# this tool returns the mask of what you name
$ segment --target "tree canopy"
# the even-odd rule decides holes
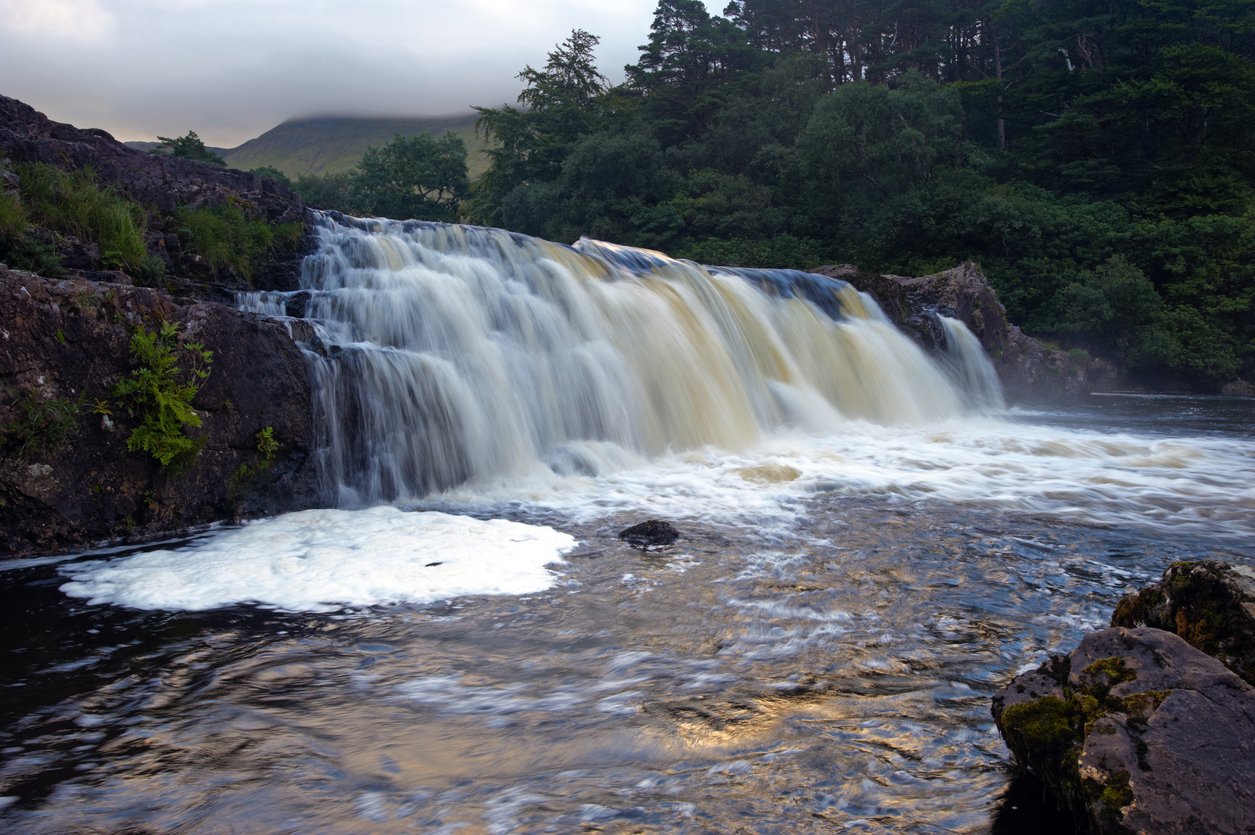
[[[648,37],[622,85],[610,85],[593,62],[597,37],[578,28],[549,54],[543,68],[524,67],[516,106],[479,107],[479,130],[492,141],[490,166],[463,201],[446,198],[410,209],[566,241],[585,233],[709,261],[752,266],[812,267],[822,262],[854,262],[867,269],[907,273],[947,267],[964,258],[981,261],[1013,318],[1031,331],[1108,357],[1145,382],[1214,387],[1239,375],[1255,380],[1255,5],[1243,0],[932,0],[732,0],[720,17],[698,0],[659,0]]]

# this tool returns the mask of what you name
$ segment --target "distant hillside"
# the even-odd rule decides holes
[[[461,137],[467,146],[469,171],[472,180],[487,168],[488,160],[483,152],[484,144],[475,134],[476,114],[468,112],[464,115],[441,117],[397,118],[317,117],[290,120],[235,148],[221,152],[231,167],[246,170],[269,165],[294,178],[304,175],[344,171],[356,165],[368,147],[384,145],[397,135],[409,135],[425,132],[438,136],[451,132]]]

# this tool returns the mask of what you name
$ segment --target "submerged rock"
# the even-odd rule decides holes
[[[1255,684],[1255,570],[1244,566],[1234,566],[1211,560],[1175,563],[1168,567],[1160,581],[1149,587],[1121,599],[1112,617],[1111,625],[1129,627],[1148,626],[1173,632],[1198,649],[1215,657],[1250,684]]]
[[[633,547],[646,551],[652,548],[661,548],[672,544],[679,539],[680,534],[676,528],[668,522],[657,520],[648,520],[625,529],[619,533],[619,537]]]
[[[1255,830],[1255,690],[1217,661],[1173,634],[1153,628],[1116,628],[1089,634],[1069,656],[1053,658],[1037,670],[1019,676],[993,698],[993,717],[1019,767],[1037,778],[1060,806],[1072,811],[1082,826],[1103,833],[1247,833]]]

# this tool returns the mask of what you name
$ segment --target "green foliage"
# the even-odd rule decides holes
[[[159,153],[168,153],[175,157],[199,161],[218,166],[225,166],[226,162],[222,157],[208,149],[195,131],[190,130],[186,135],[175,138],[158,136],[159,143],[154,150]]]
[[[25,233],[29,225],[25,211],[17,195],[6,192],[0,191],[0,247],[10,247],[16,244]]]
[[[470,178],[475,178],[486,169],[488,162],[484,152],[484,143],[476,137],[474,112],[463,115],[436,117],[390,118],[356,117],[314,117],[288,120],[225,154],[230,167],[245,170],[271,168],[281,172],[294,181],[302,177],[346,173],[357,167],[367,147],[381,147],[398,135],[407,136],[425,132],[437,138],[451,132],[462,139],[468,150],[468,167]]]
[[[147,249],[144,239],[146,224],[144,212],[140,205],[119,196],[110,189],[100,186],[91,170],[64,171],[46,164],[18,166],[22,202],[29,220],[60,234],[77,236],[98,244],[105,267],[124,270],[143,279],[162,269]]]
[[[305,202],[316,207],[341,211],[351,214],[446,221],[458,221],[462,203],[470,194],[465,145],[460,137],[449,133],[438,139],[425,133],[406,136],[396,136],[384,146],[367,148],[358,167],[351,171],[317,176],[301,176],[293,186]]]
[[[468,220],[563,240],[591,234],[713,263],[811,267],[822,261],[852,262],[867,269],[912,274],[977,259],[994,283],[1011,319],[1028,330],[1113,361],[1139,382],[1213,390],[1238,376],[1255,378],[1255,47],[1255,11],[1236,0],[918,4],[800,3],[777,0],[733,0],[719,17],[697,0],[658,0],[650,33],[623,85],[611,88],[592,62],[597,37],[578,29],[550,53],[543,68],[524,67],[517,107],[478,108],[480,131],[491,143],[489,167],[461,209]],[[362,212],[352,183],[319,183],[341,209]]]
[[[11,406],[19,417],[0,427],[0,432],[5,438],[5,445],[15,448],[17,457],[24,458],[34,454],[56,451],[79,427],[85,401],[83,397],[73,400],[65,398],[44,398],[28,392],[16,400]]]
[[[358,168],[353,187],[357,193],[357,198],[368,214],[398,218],[417,218],[442,221],[457,220],[460,205],[469,193],[465,145],[460,138],[450,133],[437,140],[425,132],[409,136],[398,136],[381,148],[368,148]]]
[[[279,444],[274,435],[273,427],[267,426],[256,433],[257,449],[262,458],[263,462],[267,465],[272,463],[279,449]]]
[[[178,469],[196,457],[204,441],[190,436],[186,430],[201,426],[201,419],[190,403],[210,374],[213,354],[197,342],[179,343],[177,324],[163,321],[156,332],[139,327],[132,336],[130,352],[137,365],[130,375],[115,386],[112,394],[121,399],[131,417],[139,416],[141,422],[128,437],[127,450],[148,452],[166,469]]]
[[[293,181],[282,171],[275,167],[270,165],[264,165],[250,169],[252,173],[274,180],[290,187],[293,185]]]
[[[301,223],[273,225],[248,218],[241,208],[233,203],[227,203],[219,206],[195,209],[178,209],[177,218],[189,251],[202,256],[216,270],[227,269],[250,281],[269,255],[276,250],[291,249],[299,243],[303,230]]]

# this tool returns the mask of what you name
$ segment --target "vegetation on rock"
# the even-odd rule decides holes
[[[204,162],[219,166],[225,166],[226,162],[222,157],[207,148],[195,131],[189,131],[185,136],[174,138],[158,136],[159,143],[154,150],[170,154],[176,157]]]
[[[191,209],[183,207],[176,212],[181,235],[186,239],[188,251],[204,258],[214,270],[230,270],[250,282],[269,254],[277,248],[290,250],[299,243],[304,232],[302,223],[271,224],[249,218],[237,204],[230,202],[217,206]]]
[[[129,351],[138,366],[114,388],[113,394],[121,399],[131,416],[140,418],[140,424],[132,430],[127,442],[128,450],[148,452],[166,469],[176,469],[186,464],[199,453],[204,441],[188,435],[187,430],[201,426],[201,419],[190,403],[209,376],[213,355],[198,342],[179,342],[177,324],[163,321],[155,332],[140,326],[133,334]]]

